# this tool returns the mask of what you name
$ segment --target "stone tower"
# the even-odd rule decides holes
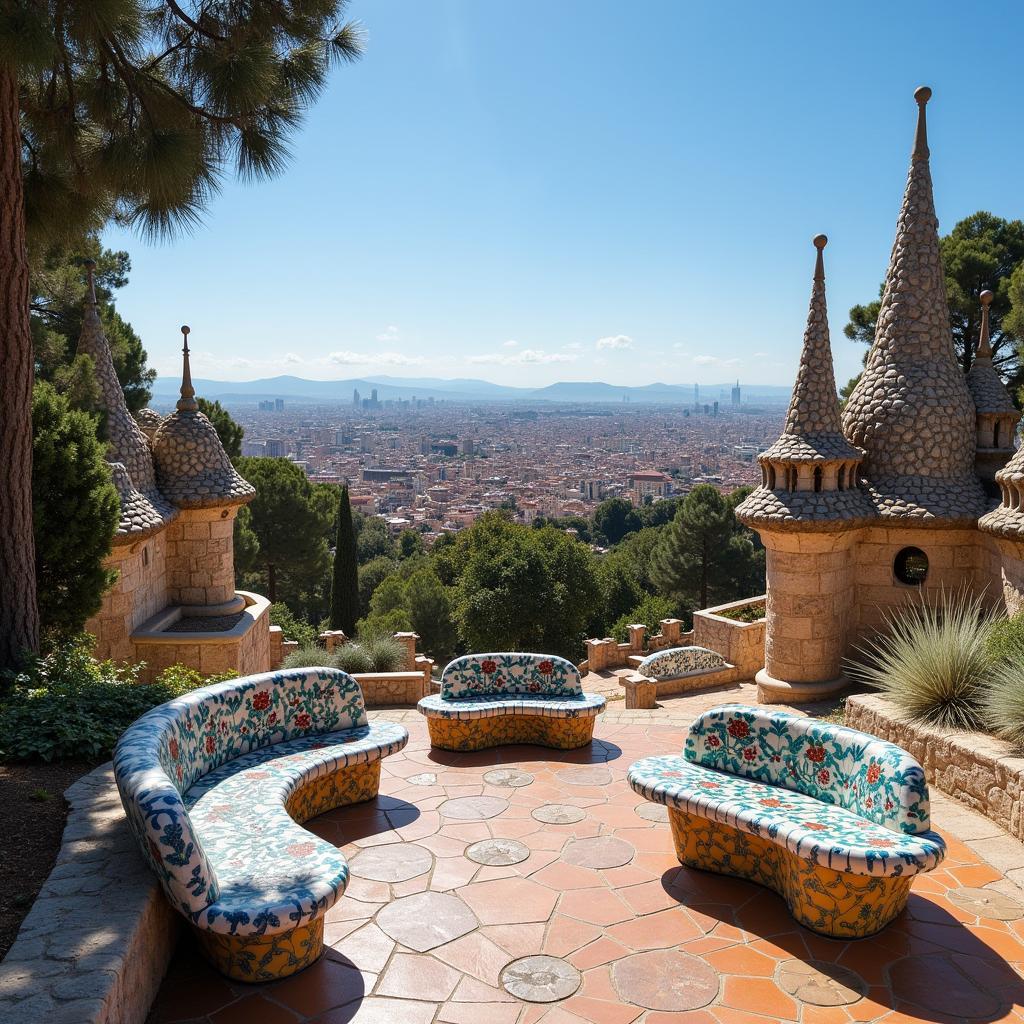
[[[1000,489],[996,482],[996,474],[1014,454],[1014,436],[1021,414],[1016,408],[1005,385],[994,367],[990,342],[989,308],[994,294],[986,289],[978,296],[983,310],[978,343],[967,379],[968,386],[976,409],[976,448],[975,469],[989,497],[999,497]]]
[[[810,304],[798,374],[781,437],[758,457],[763,483],[736,508],[739,520],[758,531],[767,551],[767,633],[764,670],[758,674],[759,698],[765,702],[813,699],[840,690],[846,683],[841,671],[841,661],[853,606],[853,559],[851,551],[861,527],[874,517],[874,510],[857,482],[864,453],[845,438],[841,429],[827,317],[823,252],[828,239],[820,234],[813,240],[817,251]]]
[[[191,379],[188,342],[189,326],[183,326],[183,376],[176,410],[162,421],[152,438],[156,476],[161,492],[179,511],[179,518],[169,532],[167,561],[169,602],[187,608],[190,615],[225,615],[244,608],[244,599],[235,593],[232,532],[238,508],[255,498],[255,489],[236,472],[211,422],[199,409]]]

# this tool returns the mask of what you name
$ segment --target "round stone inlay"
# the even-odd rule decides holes
[[[586,815],[584,810],[573,805],[557,804],[546,804],[534,809],[530,814],[534,819],[544,823],[553,824],[571,824],[582,820]]]
[[[719,986],[718,975],[710,965],[696,956],[671,950],[659,950],[632,955],[614,963],[611,974],[614,985],[619,994],[626,1002],[649,1009],[665,1011],[687,1011],[706,1006],[717,997]]]
[[[437,776],[435,773],[425,772],[407,778],[405,782],[420,786],[431,786],[436,784],[437,780]]]
[[[534,776],[526,772],[515,769],[495,769],[483,774],[484,781],[489,784],[502,787],[517,788],[528,786],[534,781]]]
[[[612,774],[610,770],[601,766],[586,766],[574,768],[565,769],[556,773],[556,779],[565,784],[581,786],[604,786],[610,784],[612,780]]]
[[[511,962],[501,971],[501,982],[506,991],[524,1001],[543,1003],[559,1001],[573,995],[581,985],[582,979],[580,972],[565,960],[547,955],[533,955]]]
[[[476,917],[462,900],[452,895],[428,891],[401,898],[384,906],[378,914],[376,923],[391,939],[418,952],[424,952],[460,937],[474,930],[478,924]]]
[[[356,876],[377,881],[392,883],[405,881],[429,871],[433,860],[430,851],[420,846],[409,843],[395,843],[380,846],[364,848],[351,860],[351,873]]]
[[[993,889],[969,887],[962,887],[948,890],[945,895],[952,902],[961,909],[982,918],[1005,921],[1016,920],[1024,916],[1024,906],[1012,897]]]
[[[625,840],[612,836],[600,836],[570,842],[561,857],[565,862],[582,867],[598,869],[620,867],[630,862],[635,855],[635,848]]]
[[[522,862],[529,858],[531,851],[525,844],[512,839],[499,838],[479,841],[469,846],[465,852],[465,856],[476,863],[491,866],[509,866]]]
[[[646,801],[634,808],[636,814],[640,817],[649,821],[663,823],[668,821],[668,807],[662,804],[654,803]]]
[[[858,975],[844,967],[819,961],[806,962],[796,959],[790,959],[780,963],[777,979],[779,986],[790,995],[807,1004],[832,1007],[852,1004],[864,997],[866,991],[864,983]]]
[[[503,812],[508,806],[508,801],[503,798],[491,796],[474,796],[449,799],[440,805],[439,810],[443,817],[461,820],[483,820],[495,817]]]

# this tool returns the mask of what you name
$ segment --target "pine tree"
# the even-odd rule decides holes
[[[31,497],[33,360],[30,328],[28,247],[58,244],[98,228],[113,215],[154,235],[196,224],[200,213],[229,170],[251,179],[278,173],[286,159],[287,137],[323,86],[332,61],[356,59],[362,48],[358,26],[338,21],[344,0],[6,0],[0,6],[0,324],[0,609],[0,667],[14,663],[24,649],[37,650],[39,635]]]
[[[356,543],[348,487],[342,487],[337,518],[337,530],[333,566],[330,624],[331,628],[343,630],[350,637],[354,635],[356,622],[359,617],[360,605]]]

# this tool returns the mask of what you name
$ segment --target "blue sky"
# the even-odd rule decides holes
[[[909,159],[918,83],[933,86],[929,130],[938,214],[944,230],[979,208],[1007,217],[1023,216],[1020,45],[1024,14],[1014,2],[992,3],[981,10],[962,3],[723,3],[647,0],[629,5],[598,0],[354,0],[349,11],[368,31],[364,60],[338,69],[293,144],[294,159],[281,178],[252,185],[229,182],[194,234],[155,246],[117,229],[107,230],[106,245],[130,250],[134,270],[118,306],[143,337],[152,363],[162,374],[179,372],[180,323],[191,324],[196,376],[241,380],[287,373],[324,380],[369,375],[475,377],[513,384],[602,379],[624,384],[744,381],[788,385],[795,376],[810,286],[813,234],[824,230],[833,346],[840,381],[857,372],[862,349],[841,335],[849,305],[874,297],[886,266]]]

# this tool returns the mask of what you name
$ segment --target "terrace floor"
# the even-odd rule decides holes
[[[1000,840],[997,828],[939,797],[932,820],[948,841],[949,853],[941,869],[916,880],[906,914],[875,938],[847,942],[825,939],[795,925],[779,896],[750,883],[679,867],[662,810],[642,801],[625,783],[626,768],[640,756],[680,751],[686,724],[700,709],[728,700],[752,700],[753,686],[677,698],[654,712],[628,712],[614,702],[599,720],[592,749],[565,753],[519,745],[464,755],[430,750],[424,721],[413,711],[373,712],[373,716],[405,721],[412,735],[406,751],[383,761],[381,795],[375,802],[325,813],[308,827],[343,848],[353,869],[349,888],[326,918],[327,955],[308,971],[273,985],[251,986],[225,981],[201,960],[185,937],[154,1008],[150,1024],[582,1024],[734,1024],[771,1021],[835,1024],[851,1021],[936,1022],[1024,1021],[1024,894],[1004,876],[1022,845]],[[511,962],[539,953],[554,960],[508,968]]]

